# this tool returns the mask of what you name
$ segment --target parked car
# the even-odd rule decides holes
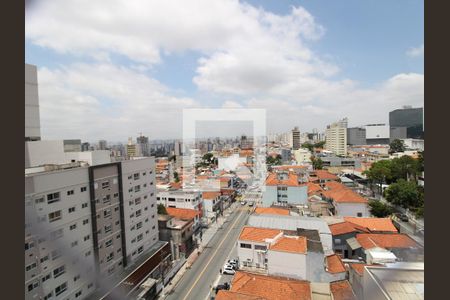
[[[249,207],[253,207],[254,203],[255,202],[249,202]]]
[[[228,282],[223,283],[225,284],[220,284],[215,287],[215,290],[216,294],[217,294],[219,290],[229,290],[230,286]]]
[[[227,267],[231,267],[234,271],[236,269],[234,265],[227,262],[227,263],[224,264],[224,268]]]
[[[227,263],[228,264],[232,265],[236,269],[238,265],[238,261],[235,259],[231,259],[233,260],[228,260]]]
[[[222,272],[223,274],[234,275],[235,273],[235,271],[231,265],[225,265]]]
[[[246,203],[246,201],[241,201],[241,205],[245,205]]]
[[[395,216],[399,219],[404,222],[408,222],[409,220],[406,214],[396,213]]]

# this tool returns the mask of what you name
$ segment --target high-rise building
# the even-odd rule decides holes
[[[359,127],[354,127],[352,128],[347,128],[347,144],[350,145],[365,145],[366,143],[366,132],[365,128]]]
[[[107,141],[105,140],[100,140],[99,143],[99,150],[106,150],[107,148]]]
[[[366,137],[366,142],[368,145],[383,144],[389,144],[390,140],[390,129],[389,125],[385,124],[367,124],[369,125],[365,125]]]
[[[291,145],[294,151],[300,149],[301,144],[300,139],[300,131],[298,127],[295,127],[291,132],[291,139],[292,143]]]
[[[90,166],[79,162],[61,165],[48,165],[41,167],[26,169],[25,182],[25,299],[66,299],[71,295],[78,299],[87,298],[97,287],[115,275],[120,275],[125,267],[152,249],[158,242],[158,236],[155,173],[155,159],[147,158]]]
[[[35,65],[25,64],[25,141],[36,141],[41,139],[40,124],[39,101],[38,92],[37,69]]]
[[[247,135],[242,135],[240,141],[240,148],[244,150],[245,149],[253,149],[253,138],[249,137],[245,136]]]
[[[413,108],[410,106],[405,106],[401,109],[397,109],[389,113],[389,122],[391,127],[407,127],[407,137],[410,138],[423,139],[424,135],[424,116],[422,107],[418,108]]]
[[[141,156],[150,156],[149,140],[148,137],[144,136],[140,135],[142,136],[137,137],[137,145],[139,149]]]
[[[347,156],[347,118],[346,118],[327,126],[326,133],[326,143],[325,145],[327,150],[331,151],[337,155]]]
[[[136,144],[134,144],[132,138],[130,137],[126,146],[126,149],[127,157],[134,157],[138,156],[138,150]]]
[[[81,144],[81,140],[77,139],[73,139],[69,140],[63,140],[64,152],[81,152],[82,150]]]
[[[90,151],[90,144],[87,142],[85,142],[81,144],[81,151],[85,152],[86,151]]]

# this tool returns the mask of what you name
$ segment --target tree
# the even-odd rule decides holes
[[[213,155],[212,153],[207,153],[203,155],[202,160],[207,163],[210,163],[212,161]]]
[[[413,178],[416,182],[419,171],[420,167],[420,163],[418,159],[415,159],[407,155],[405,155],[399,158],[394,158],[391,162],[390,169],[391,167],[391,179],[393,183],[401,179],[410,180],[408,179]]]
[[[270,166],[273,165],[281,165],[282,163],[282,159],[281,155],[277,154],[279,155],[275,155],[277,156],[275,157],[269,155],[266,159],[266,164]]]
[[[385,192],[386,200],[392,204],[400,206],[404,208],[409,208],[420,207],[421,203],[421,196],[417,186],[416,182],[411,181],[407,181],[403,179],[399,179],[398,181],[392,184],[387,188]]]
[[[169,158],[169,161],[173,161],[176,162],[176,156],[175,155],[171,155]]]
[[[373,200],[369,202],[370,210],[371,214],[376,217],[379,218],[383,218],[388,216],[392,214],[393,213],[393,209],[388,205],[380,201],[376,200]]]
[[[157,207],[157,213],[162,215],[166,215],[168,214],[166,208],[163,204],[158,204]]]
[[[379,192],[381,195],[382,191],[382,184],[391,179],[391,161],[387,160],[383,160],[373,163],[370,169],[363,172],[372,183],[375,183],[379,185]]]
[[[174,171],[176,172],[173,173],[175,182],[179,182],[180,181],[178,172]]]
[[[311,152],[313,152],[314,145],[308,142],[306,142],[302,144],[301,147],[307,149]]]
[[[391,153],[400,152],[404,152],[406,148],[403,141],[399,139],[394,139],[390,144],[390,151]]]
[[[314,170],[322,170],[323,168],[323,162],[320,157],[318,158],[316,158],[313,156],[312,155],[311,160],[313,167]]]

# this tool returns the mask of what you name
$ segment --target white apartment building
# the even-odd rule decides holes
[[[201,215],[203,215],[203,202],[202,193],[198,191],[182,191],[179,190],[175,191],[157,191],[157,203],[162,204],[166,207],[192,209],[200,212]]]
[[[311,162],[311,158],[310,160],[312,154],[311,153],[309,150],[300,148],[301,149],[298,149],[293,151],[294,157],[298,164],[309,163]]]
[[[123,201],[126,244],[126,250],[127,264],[132,262],[143,253],[154,245],[158,240],[158,224],[156,199],[155,158],[151,157],[141,159],[121,161],[123,192]]]
[[[68,169],[56,168],[52,171],[43,167],[28,171],[25,178],[25,299],[83,299],[95,290],[95,267],[92,230],[88,167],[76,167],[64,166]]]
[[[29,64],[25,64],[25,141],[37,140],[41,139],[40,124],[39,101],[38,94],[37,67]]]
[[[325,146],[327,150],[331,151],[335,154],[345,156],[347,155],[347,120],[346,118],[327,126],[326,133],[326,142]]]

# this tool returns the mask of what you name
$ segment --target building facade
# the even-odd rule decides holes
[[[25,141],[36,141],[41,139],[40,122],[39,102],[38,91],[37,69],[35,65],[25,64]]]
[[[325,146],[327,150],[332,151],[335,155],[346,156],[347,154],[347,120],[346,118],[327,126],[326,133],[326,142]]]

